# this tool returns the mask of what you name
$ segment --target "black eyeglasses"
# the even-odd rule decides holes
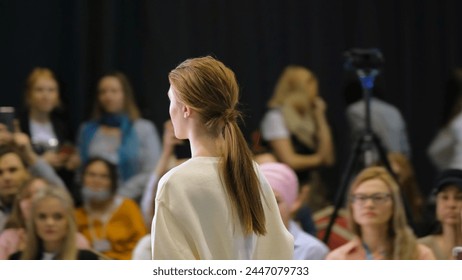
[[[356,203],[359,205],[365,205],[368,199],[372,199],[373,204],[377,205],[381,205],[388,201],[391,197],[391,193],[375,193],[370,195],[362,194],[354,194],[350,196],[350,202],[352,203]]]

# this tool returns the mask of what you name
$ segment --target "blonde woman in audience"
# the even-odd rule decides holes
[[[319,94],[319,84],[316,75],[306,67],[294,65],[290,65],[285,68],[278,80],[272,96],[267,104],[268,109],[261,122],[261,134],[264,141],[269,147],[269,151],[274,154],[277,160],[290,166],[297,174],[301,187],[300,192],[308,195],[297,212],[295,219],[300,222],[305,231],[316,234],[316,230],[310,214],[328,205],[327,198],[328,190],[320,174],[321,168],[332,166],[335,162],[335,154],[331,131],[326,115],[327,105]]]
[[[50,184],[40,177],[33,177],[23,184],[19,190],[14,203],[11,215],[5,225],[5,229],[0,236],[0,259],[7,259],[11,254],[24,249],[27,242],[27,236],[26,225],[31,216],[31,204],[35,195],[40,191],[50,188]],[[78,249],[90,249],[90,245],[84,236],[77,232],[76,240]]]
[[[398,185],[385,168],[381,167],[369,167],[360,172],[352,183],[348,195],[348,205],[350,228],[356,236],[349,242],[332,251],[325,259],[350,260],[376,260],[380,259],[399,260],[414,260],[435,259],[433,252],[426,246],[417,243],[416,237],[407,223],[402,203]]]
[[[169,111],[176,139],[190,139],[192,158],[167,172],[159,182],[151,231],[153,259],[293,259],[293,238],[285,227],[278,212],[278,207],[271,188],[259,171],[258,166],[252,159],[252,154],[237,123],[240,113],[237,108],[239,91],[234,72],[219,61],[209,56],[198,58],[187,59],[169,73],[170,88],[168,94],[170,101]]]
[[[98,255],[89,250],[78,249],[76,240],[77,236],[77,231],[74,213],[74,204],[71,197],[65,189],[56,187],[49,187],[38,192],[32,200],[31,217],[27,222],[27,240],[23,250],[10,256],[10,259],[19,260],[99,260]]]
[[[323,166],[329,166],[334,163],[335,158],[331,132],[325,115],[326,105],[318,93],[318,80],[314,73],[304,67],[292,65],[285,68],[278,81],[272,97],[268,102],[268,111],[262,120],[261,131],[263,139],[268,142],[271,149],[278,160],[288,165],[296,171],[302,185],[310,180],[310,170]]]
[[[442,260],[446,260],[453,259],[452,251],[455,246],[462,246],[462,229],[461,225],[462,205],[462,170],[458,169],[448,169],[443,171],[438,175],[433,193],[436,197],[436,218],[439,224],[435,233],[419,239],[419,242],[426,245],[432,249],[437,259]]]
[[[128,260],[132,258],[131,254],[136,244],[146,233],[146,229],[141,211],[138,205],[133,200],[116,194],[117,186],[117,170],[115,166],[106,160],[101,158],[93,158],[88,161],[83,170],[82,180],[83,184],[82,188],[83,206],[78,208],[76,212],[78,231],[82,233],[90,242],[93,249],[109,258],[114,259]]]

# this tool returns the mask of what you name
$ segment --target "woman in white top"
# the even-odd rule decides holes
[[[293,255],[293,239],[282,222],[274,196],[268,183],[252,160],[252,155],[238,126],[237,119],[240,114],[236,107],[238,100],[238,88],[234,73],[221,62],[211,57],[204,57],[186,60],[169,73],[170,88],[168,94],[170,101],[169,113],[174,127],[175,137],[190,140],[192,158],[184,163],[172,169],[160,179],[156,197],[155,214],[152,225],[152,247],[153,259],[291,259]]]
[[[442,124],[427,151],[429,157],[436,168],[440,171],[453,168],[456,169],[462,169],[462,69],[455,69],[452,75],[446,84],[445,103],[442,112],[443,117]]]

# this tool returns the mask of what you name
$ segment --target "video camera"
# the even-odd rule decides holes
[[[345,70],[377,70],[383,65],[384,61],[383,55],[380,50],[375,48],[369,49],[362,49],[354,48],[344,52],[345,62]]]

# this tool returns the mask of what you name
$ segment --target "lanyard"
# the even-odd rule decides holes
[[[371,251],[367,245],[366,243],[362,242],[362,245],[366,253],[366,260],[375,260],[375,259]],[[386,258],[386,254],[385,252],[387,251],[384,251],[380,252],[380,254],[384,259]]]
[[[372,253],[367,245],[363,242],[362,241],[362,245],[366,253],[366,260],[374,260]]]

